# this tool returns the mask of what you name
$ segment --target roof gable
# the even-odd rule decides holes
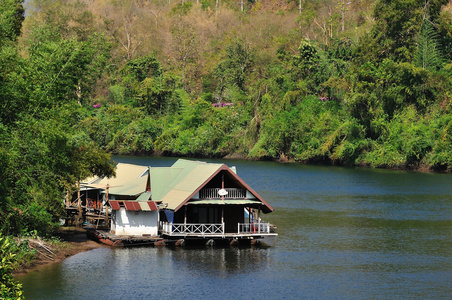
[[[179,205],[182,202],[209,179],[211,175],[217,171],[223,165],[219,164],[209,164],[202,162],[179,159],[172,167],[165,167],[151,168],[150,174],[151,176],[151,189],[154,201],[161,201],[168,204],[168,208],[175,210]]]
[[[176,211],[182,207],[188,201],[213,178],[221,171],[224,170],[233,176],[236,180],[259,200],[264,206],[266,212],[270,212],[274,209],[267,203],[235,173],[235,169],[232,170],[224,164],[220,164],[208,163],[196,161],[192,161],[180,159],[170,168],[151,168],[150,174],[151,176],[151,183],[152,197],[153,201],[160,201],[167,205],[167,208]]]

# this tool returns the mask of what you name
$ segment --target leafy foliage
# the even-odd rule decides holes
[[[199,6],[192,1],[179,2],[163,1],[36,1],[24,22],[21,0],[0,1],[0,228],[3,233],[19,234],[33,230],[43,234],[52,231],[63,214],[61,191],[73,189],[79,179],[92,175],[113,176],[114,168],[108,153],[207,156],[239,155],[252,158],[396,168],[431,168],[452,171],[451,125],[452,73],[450,4],[445,0],[424,1],[416,0],[340,2],[332,1],[304,1],[300,18],[296,1],[247,1],[243,13],[236,1],[201,1]]]
[[[10,43],[0,49],[1,99],[2,109],[0,113],[0,154],[2,158],[0,174],[0,216],[0,232],[17,235],[34,230],[44,236],[54,230],[58,221],[65,213],[62,206],[62,191],[71,189],[77,180],[92,175],[113,176],[114,168],[110,161],[110,155],[102,151],[89,139],[78,139],[79,133],[75,127],[82,114],[81,103],[87,99],[92,87],[98,78],[108,55],[108,45],[101,35],[93,35],[82,41],[75,38],[64,38],[56,28],[44,23],[29,32],[28,39],[18,43]]]
[[[221,99],[225,90],[228,86],[234,86],[243,92],[245,89],[245,81],[251,70],[253,64],[254,56],[253,51],[249,45],[243,42],[236,42],[232,45],[226,48],[226,58],[220,62],[215,69],[214,73],[219,82],[218,91]]]
[[[17,259],[16,254],[17,249],[15,246],[15,242],[11,238],[2,236],[0,232],[0,274],[1,278],[0,283],[0,297],[3,299],[23,299],[22,285],[14,280],[12,275],[13,267]]]
[[[424,69],[431,71],[435,71],[441,68],[444,60],[443,57],[439,42],[438,41],[439,39],[434,27],[428,20],[424,20],[418,40],[417,45],[416,52],[414,57],[414,61],[415,65]]]
[[[98,90],[91,102],[102,103],[102,107],[95,110],[86,106],[72,135],[110,152],[123,154],[158,153],[175,155],[216,156],[237,153],[249,157],[383,167],[415,168],[425,164],[438,168],[446,168],[447,138],[443,144],[434,141],[447,124],[429,122],[433,113],[442,121],[450,113],[450,69],[439,50],[450,42],[445,0],[424,2],[416,0],[393,1],[379,0],[356,3],[305,2],[299,19],[295,1],[277,5],[279,12],[271,13],[270,2],[248,1],[245,14],[233,1],[223,1],[219,7],[215,1],[202,1],[200,7],[189,1],[180,3],[126,1],[121,4],[102,4],[105,9],[119,9],[123,16],[121,21],[114,13],[107,19],[87,3],[84,7],[105,21],[107,33],[112,37],[112,66],[109,77],[103,79],[104,91]],[[49,41],[57,42],[62,37],[76,37],[69,46],[75,48],[80,41],[89,41],[89,35],[68,34],[71,25],[63,25],[64,14],[47,14],[58,29],[54,34],[47,30]],[[49,100],[63,95],[65,105],[80,101],[76,93],[79,84],[68,76],[64,85],[57,76],[54,83],[63,90],[49,89]],[[38,52],[61,53],[62,60],[55,63],[60,67],[65,60],[72,67],[65,44],[55,44],[50,52],[38,46]],[[291,30],[282,33],[272,22],[280,17],[284,20],[293,19]],[[68,73],[93,74],[86,81],[90,87],[97,75],[88,68],[75,67]],[[141,32],[140,22],[148,12],[155,21],[147,32]],[[2,57],[6,61],[24,62],[15,52],[8,49]],[[140,46],[152,34],[156,45],[147,44],[148,50]],[[121,60],[124,48],[128,54],[126,61]],[[87,13],[87,25],[93,26]],[[130,46],[124,43],[128,35]],[[102,54],[108,48],[98,48]],[[42,74],[43,82],[50,82]],[[83,57],[90,57],[85,51]]]
[[[13,42],[19,37],[21,33],[22,23],[25,18],[25,11],[23,7],[23,0],[2,0],[0,3],[0,46],[8,42],[8,41]]]

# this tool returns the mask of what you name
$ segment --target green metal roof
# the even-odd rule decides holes
[[[146,190],[147,176],[145,176],[140,178],[136,178],[132,181],[126,182],[121,186],[115,187],[110,188],[109,192],[110,194],[119,195],[128,195],[132,196],[137,195],[142,193]]]
[[[274,209],[264,201],[261,197],[236,175],[235,169],[229,169],[225,164],[209,163],[180,159],[174,163],[172,167],[159,167],[150,169],[152,200],[166,204],[168,209],[177,211],[185,204],[200,204],[223,205],[229,204],[254,205],[258,205],[263,204],[263,212],[270,212]],[[195,200],[191,199],[195,194],[217,174],[223,170],[229,172],[244,187],[258,199],[256,200],[243,199],[237,200]]]
[[[149,201],[151,196],[151,193],[147,191],[146,191],[137,198],[136,201]]]
[[[241,179],[237,176],[235,168],[229,168],[224,164],[195,161],[179,159],[170,167],[162,167],[150,168],[141,166],[126,164],[117,164],[116,178],[99,178],[86,180],[84,186],[101,189],[105,194],[107,186],[109,186],[109,194],[114,195],[129,196],[131,200],[135,199],[139,201],[140,205],[149,200],[150,193],[146,192],[148,175],[150,175],[152,196],[152,201],[161,202],[167,205],[167,208],[175,211],[181,208],[184,204],[191,205],[249,205],[254,207],[258,205],[262,205],[262,212],[273,212],[273,208],[264,200]],[[240,186],[247,189],[257,199],[230,199],[222,200],[216,199],[204,200],[198,200],[192,199],[196,193],[221,171],[229,172],[235,179]]]
[[[172,167],[168,168],[163,167],[157,168],[151,168],[151,189],[153,197],[153,201],[161,201],[167,204],[167,208],[174,210],[184,201],[188,198],[199,188],[218,170],[224,165],[220,164],[215,164],[179,159]]]
[[[103,189],[104,194],[108,184],[109,187],[109,194],[116,195],[135,196],[140,194],[146,191],[146,187],[148,175],[148,167],[122,163],[119,163],[116,167],[116,177],[110,178],[103,178],[91,179],[89,183],[84,185],[86,186]]]

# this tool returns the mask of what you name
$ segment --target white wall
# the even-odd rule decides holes
[[[158,211],[129,211],[122,207],[121,206],[120,210],[113,211],[114,216],[112,218],[111,230],[115,232],[115,234],[120,235],[139,235],[146,234],[158,236],[158,230],[159,216]]]

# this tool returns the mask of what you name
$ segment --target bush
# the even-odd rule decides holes
[[[1,278],[0,285],[0,299],[23,299],[22,285],[14,280],[12,275],[13,267],[17,259],[15,251],[17,250],[14,240],[8,237],[3,237],[0,232],[0,274]]]
[[[2,231],[10,234],[19,235],[27,233],[31,231],[35,231],[41,235],[47,235],[55,230],[57,226],[53,216],[47,210],[43,205],[36,202],[32,202],[26,205],[22,205],[15,208],[10,212],[8,214],[4,221]]]

